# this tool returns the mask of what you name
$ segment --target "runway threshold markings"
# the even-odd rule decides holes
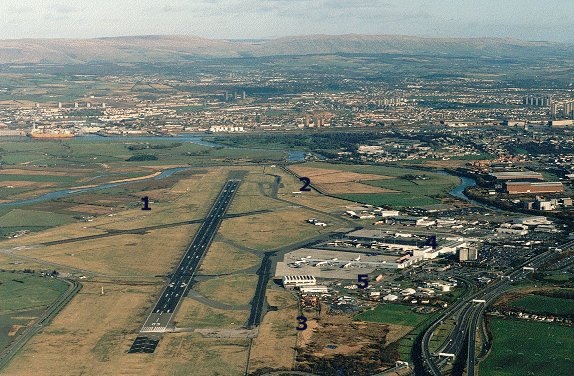
[[[170,279],[141,328],[139,333],[147,333],[151,332],[160,333],[166,332],[171,320],[177,309],[182,299],[186,294],[195,274],[221,223],[223,216],[227,210],[234,196],[241,181],[240,179],[230,179],[225,184],[219,193],[207,216],[200,227],[174,271]],[[132,346],[133,347],[138,339],[147,337],[138,337]],[[154,346],[151,352],[156,348]]]

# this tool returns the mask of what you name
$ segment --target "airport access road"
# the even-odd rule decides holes
[[[237,179],[232,179],[227,181],[220,192],[208,214],[194,238],[184,254],[179,264],[173,273],[168,284],[162,292],[151,312],[145,321],[140,331],[141,333],[152,332],[166,332],[172,320],[172,318],[182,299],[186,294],[206,252],[209,247],[234,196],[240,184],[241,180]]]
[[[467,372],[469,376],[475,374],[476,357],[475,352],[475,336],[478,325],[487,306],[511,287],[511,282],[524,277],[528,273],[522,268],[526,266],[538,268],[550,259],[554,253],[549,250],[529,259],[516,268],[509,271],[499,280],[489,285],[445,311],[443,315],[431,325],[423,335],[421,346],[423,363],[427,373],[436,376],[442,375],[441,368],[446,364],[447,358],[435,359],[435,355],[429,350],[430,340],[434,332],[443,320],[456,317],[457,324],[449,337],[449,342],[443,347],[441,352],[449,353],[457,355],[461,353],[463,346],[468,346],[467,361],[471,358],[473,359],[467,366]],[[472,303],[473,299],[485,300],[486,304],[482,303]]]

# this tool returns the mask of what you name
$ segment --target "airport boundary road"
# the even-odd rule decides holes
[[[46,325],[60,312],[82,287],[82,285],[78,282],[66,279],[65,281],[69,284],[68,290],[57,299],[36,321],[32,326],[28,326],[21,335],[4,350],[0,355],[0,370],[7,365],[11,359],[27,342],[33,336]]]

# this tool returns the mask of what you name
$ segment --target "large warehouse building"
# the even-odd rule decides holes
[[[505,182],[505,189],[506,193],[511,194],[543,193],[553,193],[564,192],[564,188],[562,182]]]
[[[495,177],[497,181],[501,182],[502,181],[511,181],[522,180],[526,181],[533,180],[537,180],[539,181],[544,180],[543,176],[541,173],[530,171],[503,171],[491,173],[491,176]]]

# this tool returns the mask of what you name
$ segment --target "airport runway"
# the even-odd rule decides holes
[[[220,225],[221,221],[233,198],[240,183],[240,179],[230,179],[223,187],[204,221],[173,274],[168,284],[163,291],[160,296],[152,311],[141,328],[140,332],[144,333],[155,332],[166,332],[169,325],[176,310],[182,299],[186,294],[196,272]]]

